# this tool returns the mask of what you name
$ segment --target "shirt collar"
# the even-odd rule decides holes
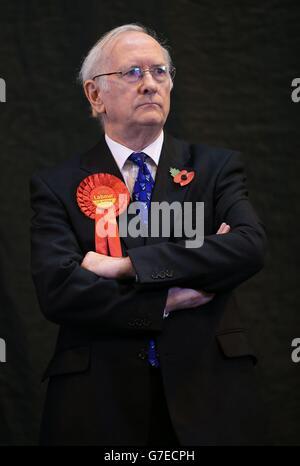
[[[137,152],[113,140],[105,133],[105,139],[108,146],[120,170],[122,170],[125,163],[130,155],[134,152]],[[149,156],[155,163],[158,167],[159,160],[164,139],[164,134],[163,129],[159,136],[149,145],[140,151],[138,152],[143,152]]]

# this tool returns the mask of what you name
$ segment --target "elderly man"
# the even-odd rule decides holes
[[[232,290],[262,268],[265,243],[264,230],[248,200],[243,167],[238,153],[175,139],[163,131],[170,107],[170,97],[175,72],[167,49],[144,27],[130,24],[116,28],[102,37],[90,51],[83,63],[80,76],[93,115],[100,120],[105,134],[96,146],[80,157],[73,157],[58,167],[42,171],[32,177],[31,187],[34,215],[32,221],[32,272],[41,308],[46,318],[60,326],[55,353],[44,375],[49,381],[41,429],[41,443],[46,444],[150,445],[211,445],[256,443],[262,440],[261,421],[255,389],[254,356],[241,321]],[[114,235],[103,239],[95,226],[101,217],[99,210],[112,195],[113,190],[129,194],[131,202],[140,201],[140,222],[148,225],[151,206],[159,202],[204,203],[204,243],[195,247],[187,247],[186,238],[174,235],[175,218],[169,236],[158,236]],[[131,204],[115,219],[117,224]]]

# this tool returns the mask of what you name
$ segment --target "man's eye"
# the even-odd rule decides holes
[[[127,73],[124,73],[130,77],[139,76],[140,74],[140,69],[138,68],[134,68],[130,69]]]
[[[155,74],[159,76],[165,75],[167,72],[166,68],[164,67],[156,67],[154,70]]]

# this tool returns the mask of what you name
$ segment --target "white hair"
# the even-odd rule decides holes
[[[130,24],[126,24],[113,29],[102,36],[90,50],[87,55],[83,60],[81,68],[78,77],[79,82],[84,85],[85,81],[92,79],[96,75],[101,73],[101,68],[105,60],[105,50],[108,44],[112,42],[115,38],[124,33],[132,31],[145,33],[156,40],[162,48],[166,60],[169,67],[172,66],[171,56],[165,43],[159,40],[155,32],[139,24],[134,23]],[[107,89],[108,83],[105,75],[104,77],[100,77],[98,82],[103,90]],[[97,118],[99,118],[99,116],[92,108],[92,115]],[[100,116],[100,121],[103,119]]]

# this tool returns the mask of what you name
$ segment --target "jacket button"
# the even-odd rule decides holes
[[[147,355],[144,349],[142,349],[138,354],[138,356],[140,359],[145,360],[147,356]]]

